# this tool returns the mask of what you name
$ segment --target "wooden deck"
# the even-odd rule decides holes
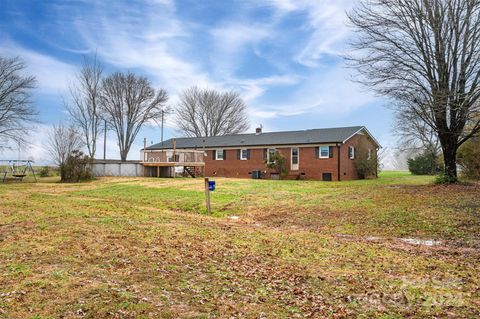
[[[151,167],[179,167],[188,166],[193,167],[193,166],[197,167],[201,167],[205,166],[205,162],[142,162],[140,163],[144,166]]]
[[[183,150],[172,149],[168,150],[147,150],[142,155],[143,161],[140,163],[145,167],[144,172],[145,176],[169,177],[173,177],[177,174],[175,167],[183,167],[184,176],[188,175],[194,177],[203,175],[205,166],[204,157],[204,151],[190,150]]]

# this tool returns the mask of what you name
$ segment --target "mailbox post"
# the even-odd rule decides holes
[[[207,213],[209,214],[211,213],[210,198],[210,191],[214,191],[215,189],[215,181],[209,181],[209,177],[204,179],[205,183],[205,187],[206,205]]]

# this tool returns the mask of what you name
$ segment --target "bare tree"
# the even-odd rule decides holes
[[[397,111],[419,119],[435,132],[442,148],[445,167],[445,176],[452,182],[457,180],[456,160],[457,148],[480,131],[480,121],[474,119],[480,112],[478,101],[480,97],[480,1],[476,0],[364,0],[347,15],[357,34],[352,46],[354,53],[348,58],[363,76],[360,81],[373,88],[377,92],[394,100]],[[466,126],[469,121],[472,125]]]
[[[411,155],[427,151],[432,153],[433,155],[438,156],[442,150],[436,132],[421,119],[414,114],[405,112],[400,112],[396,114],[396,122],[395,129],[399,138],[399,151],[403,152],[407,152]]]
[[[214,90],[204,89],[193,87],[183,92],[180,97],[180,101],[176,109],[176,122],[177,126],[182,133],[189,137],[215,136],[240,133],[246,131],[249,127],[246,112],[246,105],[237,92],[219,92]]]
[[[97,60],[96,56],[91,60],[84,56],[84,58],[81,69],[76,77],[76,83],[71,84],[69,88],[72,103],[67,105],[67,109],[73,122],[81,132],[82,136],[90,157],[94,159],[96,151],[97,138],[101,131],[102,120],[100,116],[100,108],[99,104],[101,100],[100,94],[103,69],[102,65]]]
[[[74,126],[53,125],[49,133],[46,147],[56,165],[60,167],[64,164],[70,154],[75,150],[80,150],[84,144],[81,136]]]
[[[35,123],[37,114],[31,100],[31,92],[35,87],[36,82],[35,77],[24,74],[26,66],[19,58],[10,58],[0,57],[0,149],[8,146],[9,142],[13,141],[17,144],[23,144],[27,142],[26,136],[31,130],[31,125]]]
[[[117,72],[109,76],[102,81],[102,112],[103,116],[117,134],[121,160],[126,161],[129,150],[142,126],[147,123],[153,121],[158,122],[167,108],[165,103],[168,99],[167,93],[163,89],[155,90],[148,79],[142,76],[138,76],[132,73],[121,73]]]

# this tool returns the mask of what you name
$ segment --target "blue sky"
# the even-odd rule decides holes
[[[356,125],[365,125],[384,146],[391,147],[395,141],[391,131],[393,116],[387,107],[389,102],[376,96],[351,80],[355,72],[346,67],[341,55],[347,52],[351,31],[347,26],[345,13],[354,3],[350,0],[212,0],[208,1],[186,0],[97,1],[75,0],[42,1],[20,0],[0,0],[0,56],[20,56],[28,64],[28,71],[37,77],[38,83],[34,98],[41,120],[33,139],[34,145],[21,151],[21,157],[31,157],[38,161],[49,160],[42,147],[50,124],[66,122],[64,101],[68,102],[68,87],[79,67],[83,55],[97,54],[107,72],[130,70],[147,76],[157,88],[164,88],[169,92],[171,105],[175,105],[178,93],[192,85],[220,89],[237,90],[246,101],[252,130],[261,123],[266,131],[287,130]],[[137,159],[145,136],[150,143],[160,140],[160,130],[156,125],[141,131],[128,158]],[[118,157],[118,151],[112,134],[108,139],[108,157]],[[165,133],[166,138],[180,136],[169,119]],[[2,158],[17,156],[17,150],[0,154]]]

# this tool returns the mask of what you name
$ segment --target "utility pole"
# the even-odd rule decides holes
[[[104,122],[104,144],[103,155],[103,159],[106,160],[106,144],[107,128],[107,124],[105,119]]]
[[[146,143],[146,138],[144,138],[144,143],[143,156],[143,160],[145,163],[147,158],[146,153],[146,145],[147,141]]]
[[[143,162],[145,163],[147,161],[146,146],[146,138],[144,138],[144,142],[143,155]],[[144,177],[148,176],[147,175],[147,166],[144,165],[143,167]],[[151,170],[148,171],[150,171],[149,173],[151,174]]]
[[[164,121],[164,111],[162,108],[161,115],[161,144],[163,147],[163,137]]]

